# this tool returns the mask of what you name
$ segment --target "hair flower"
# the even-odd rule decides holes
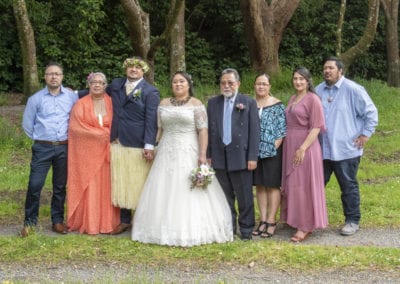
[[[245,109],[247,107],[242,103],[237,103],[236,106],[236,108],[239,112]]]
[[[93,72],[92,72],[88,74],[86,80],[86,87],[89,88],[89,84],[94,74]]]

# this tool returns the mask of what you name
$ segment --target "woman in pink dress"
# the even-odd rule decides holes
[[[315,93],[312,83],[310,72],[305,67],[300,67],[294,71],[292,81],[297,93],[290,98],[286,109],[287,135],[284,142],[283,155],[282,194],[281,216],[281,220],[297,230],[291,239],[294,242],[300,242],[304,240],[317,228],[325,228],[328,224],[324,184],[322,155],[321,148],[318,138],[319,133],[325,131],[325,126],[322,105],[319,98]]]

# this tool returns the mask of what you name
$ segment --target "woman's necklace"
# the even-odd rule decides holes
[[[107,115],[106,108],[104,97],[96,97],[92,96],[93,103],[94,113],[99,122],[100,126],[103,126],[103,116]]]
[[[178,100],[174,97],[171,97],[170,99],[170,103],[174,106],[181,106],[187,103],[191,98],[189,95],[187,98],[186,96],[186,98],[182,100]]]

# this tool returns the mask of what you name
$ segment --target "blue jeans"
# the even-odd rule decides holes
[[[357,178],[358,167],[360,162],[360,157],[353,158],[339,161],[324,160],[324,171],[325,185],[329,182],[332,172],[334,173],[340,186],[341,190],[341,197],[343,209],[343,212],[345,216],[345,222],[358,224],[361,217],[360,208],[360,196],[359,187],[358,183]]]
[[[40,197],[48,172],[51,166],[53,170],[52,182],[53,186],[53,194],[51,204],[51,218],[53,224],[63,223],[64,219],[64,208],[66,192],[67,170],[67,161],[68,145],[50,145],[35,143],[32,147],[32,157],[30,167],[30,173],[28,187],[25,204],[25,213],[24,226],[33,226],[37,224],[39,211]]]

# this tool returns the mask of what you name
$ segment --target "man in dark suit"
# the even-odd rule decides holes
[[[220,87],[221,95],[214,97],[209,100],[207,109],[209,126],[209,141],[208,145],[207,156],[216,172],[216,176],[223,189],[231,210],[234,234],[236,233],[237,215],[235,207],[235,198],[238,202],[239,215],[238,222],[242,240],[250,240],[252,237],[252,231],[255,224],[253,191],[252,170],[256,169],[260,137],[260,125],[256,101],[250,97],[239,93],[240,79],[238,72],[234,69],[229,68],[222,71],[220,79]]]
[[[144,79],[143,76],[149,69],[147,63],[139,57],[133,57],[125,60],[123,66],[126,70],[126,78],[117,78],[113,80],[106,90],[112,99],[113,107],[113,118],[111,131],[112,155],[112,161],[111,165],[113,174],[112,180],[117,180],[118,186],[113,181],[113,189],[124,192],[132,190],[137,181],[133,169],[136,163],[135,158],[130,158],[133,148],[140,149],[142,156],[145,160],[150,161],[154,158],[154,145],[156,144],[157,122],[157,110],[160,100],[160,95],[158,90]],[[125,209],[121,208],[120,223],[111,234],[119,234],[127,230],[130,226],[132,218],[132,214],[131,209]],[[118,147],[118,152],[112,151]],[[117,175],[119,170],[121,170],[121,174]]]

